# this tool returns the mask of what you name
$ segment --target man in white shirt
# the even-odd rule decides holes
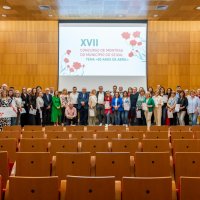
[[[104,113],[105,107],[104,103],[105,93],[103,90],[103,86],[99,86],[99,92],[98,90],[96,95],[97,97],[97,103],[96,107],[98,122],[99,120],[99,125],[102,126],[104,117]]]
[[[77,87],[74,86],[71,93],[70,92],[70,96],[69,100],[70,98],[70,103],[73,104],[73,108],[74,106],[77,110],[78,106],[78,97],[79,93],[77,91]],[[78,115],[76,115],[75,120],[75,124],[78,125]]]

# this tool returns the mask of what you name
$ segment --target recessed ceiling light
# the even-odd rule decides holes
[[[2,14],[2,17],[7,17],[7,15],[6,14]]]
[[[47,15],[50,17],[53,17],[53,15],[51,14]]]
[[[167,10],[168,9],[168,5],[157,5],[155,8],[155,10]]]
[[[52,8],[48,5],[39,5],[39,9],[43,11],[50,10]]]
[[[156,17],[154,18],[158,17],[158,14],[154,14],[153,17]]]
[[[197,9],[195,10],[200,10],[200,6],[199,6],[195,8]]]
[[[11,7],[7,5],[3,5],[2,8],[6,10],[10,10],[11,8]]]

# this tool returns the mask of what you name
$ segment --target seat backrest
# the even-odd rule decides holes
[[[73,131],[69,134],[71,135],[70,138],[75,138],[81,140],[79,139],[88,138],[92,138],[90,139],[94,138],[94,133],[96,132],[92,131]]]
[[[122,182],[122,199],[125,200],[172,200],[172,178],[170,177],[154,177],[156,178],[150,177],[123,177]]]
[[[50,151],[51,155],[56,155],[56,152],[77,152],[78,150],[78,140],[76,139],[53,139],[49,142],[51,142]]]
[[[129,131],[144,131],[142,132],[147,131],[147,127],[145,126],[129,126]]]
[[[24,199],[31,200],[58,200],[59,198],[59,188],[58,178],[56,177],[21,177],[13,176],[9,178],[9,200],[26,200]]]
[[[162,177],[169,176],[171,175],[170,162],[170,154],[167,152],[136,152],[135,155],[135,176],[138,177]]]
[[[22,136],[22,138],[44,138],[44,132],[40,131],[23,131]]]
[[[87,131],[96,131],[94,132],[99,131],[105,131],[105,126],[87,126]]]
[[[108,126],[108,131],[118,131],[116,132],[126,131],[126,126]]]
[[[127,131],[125,132],[126,131],[120,133],[121,138],[128,139],[132,139],[136,138],[140,140],[142,140],[144,135],[144,132],[140,131]]]
[[[135,152],[139,151],[139,147],[138,146],[139,140],[137,139],[112,139],[112,152],[128,152],[131,154],[129,155],[134,155],[135,153]]]
[[[46,139],[41,139],[35,138],[33,139],[21,139],[20,144],[20,152],[47,152],[48,150],[48,140]]]
[[[194,137],[196,139],[200,139],[200,131],[193,131]]]
[[[2,186],[3,188],[2,183],[2,176],[0,174],[0,200],[2,199]]]
[[[130,153],[124,152],[113,152],[107,153],[99,152],[101,153],[96,153],[96,176],[115,176],[116,180],[122,180],[120,179],[124,176],[131,176],[130,157]]]
[[[158,132],[163,131],[168,131],[169,127],[167,126],[151,126],[150,129],[152,131],[160,131]]]
[[[179,185],[179,180],[180,176],[196,177],[200,177],[200,152],[177,152],[175,155],[175,176],[176,184]]]
[[[42,131],[42,126],[36,125],[27,125],[29,126],[24,126],[24,131]]]
[[[143,139],[142,142],[142,148],[143,152],[170,152],[169,141],[168,139]]]
[[[192,126],[171,126],[170,129],[171,133],[173,131],[180,131],[178,132],[182,131],[187,132],[185,131],[190,131],[191,127]]]
[[[2,131],[0,134],[0,138],[14,138],[18,140],[19,140],[21,136],[21,132],[19,131]]]
[[[115,181],[114,177],[79,177],[67,176],[66,196],[65,200],[115,200]]]
[[[108,138],[106,139],[118,138],[119,132],[113,131],[98,131],[94,134],[96,134],[96,138]]]
[[[194,125],[196,126],[192,126],[191,129],[193,131],[200,131],[200,126],[198,125]]]
[[[90,176],[91,172],[91,154],[88,152],[79,152],[63,153],[60,152],[56,153],[56,176],[58,176],[60,180],[65,180],[67,175],[80,176]]]
[[[69,139],[69,132],[57,131],[45,131],[46,134],[48,139],[50,140],[51,139]]]
[[[66,126],[66,131],[84,131],[85,127],[83,126]]]
[[[6,183],[8,179],[9,174],[8,163],[8,153],[5,151],[0,151],[0,172],[2,184],[2,187],[0,187],[0,191],[2,188],[6,188]]]
[[[175,132],[171,132],[171,140],[173,141],[175,139],[193,139],[193,132],[185,131],[179,131],[181,132],[177,131],[173,131]]]
[[[63,126],[45,126],[45,132],[50,131],[63,131]]]
[[[200,183],[200,177],[180,177],[180,200],[199,200],[200,198],[200,191],[199,187]]]
[[[169,137],[168,136],[168,132],[166,131],[147,131],[149,132],[145,132],[145,139],[168,139]]]
[[[174,154],[177,152],[200,152],[200,140],[198,139],[174,139],[172,144],[173,146],[173,150]]]
[[[6,151],[8,152],[8,156],[9,162],[15,162],[16,157],[17,145],[17,140],[14,138],[8,138],[4,139],[5,138],[1,139],[0,140],[0,151]]]
[[[84,152],[91,152],[93,156],[96,152],[109,152],[108,141],[108,139],[82,139],[81,142],[81,151]]]
[[[21,130],[21,126],[15,125],[17,126],[5,126],[3,127],[3,131],[16,131],[21,132],[22,128]]]
[[[50,168],[51,158],[50,153],[46,152],[17,152],[16,155],[16,176],[28,176],[32,177],[43,176],[50,176]]]

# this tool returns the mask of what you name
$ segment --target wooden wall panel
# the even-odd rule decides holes
[[[181,85],[183,88],[194,89],[200,88],[200,21],[149,21],[148,24],[148,82],[148,86],[156,87],[157,84],[160,84],[167,88],[167,87],[171,87],[175,89],[177,85]]]
[[[6,83],[10,86],[14,86],[19,89],[25,86],[28,87],[32,87],[40,85],[44,88],[50,86],[57,87],[58,63],[58,21],[0,21],[0,83]]]

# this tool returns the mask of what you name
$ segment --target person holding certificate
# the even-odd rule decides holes
[[[123,93],[123,99],[122,97],[123,104],[122,119],[123,125],[124,125],[128,126],[128,116],[130,108],[130,98],[128,97],[128,93],[129,92],[125,91]]]
[[[170,125],[176,125],[176,113],[174,112],[175,110],[176,104],[177,102],[176,97],[176,93],[177,92],[173,91],[172,90],[170,98],[168,99],[167,106],[167,115],[170,120]]]
[[[153,111],[153,110],[155,106],[154,100],[151,98],[151,94],[150,92],[146,92],[146,99],[144,104],[143,102],[143,110],[145,110],[145,115],[147,127],[147,130],[149,130],[151,125],[151,119]]]
[[[145,115],[144,114],[144,110],[142,109],[142,105],[144,105],[143,102],[144,104],[146,100],[145,95],[145,91],[143,90],[141,90],[138,97],[136,105],[136,112],[137,124],[140,125],[146,125]]]
[[[156,90],[155,92],[155,96],[154,94],[153,99],[155,104],[154,113],[155,121],[157,126],[161,126],[161,122],[162,112],[163,99],[160,95],[160,91],[158,90]]]
[[[115,125],[120,125],[120,119],[121,113],[123,110],[122,104],[123,104],[122,98],[120,96],[119,92],[116,92],[114,98],[112,100],[112,109],[114,113],[114,117]]]
[[[179,124],[183,126],[185,125],[185,121],[184,121],[187,109],[188,104],[188,100],[185,96],[185,92],[183,90],[178,94],[180,94],[180,98],[178,98],[177,105],[180,105],[178,114]]]
[[[105,109],[104,113],[105,111],[105,117],[106,115],[105,120],[105,126],[109,126],[110,124],[110,116],[112,113],[112,107],[111,105],[112,101],[112,97],[110,92],[108,91],[107,91],[104,99]]]

